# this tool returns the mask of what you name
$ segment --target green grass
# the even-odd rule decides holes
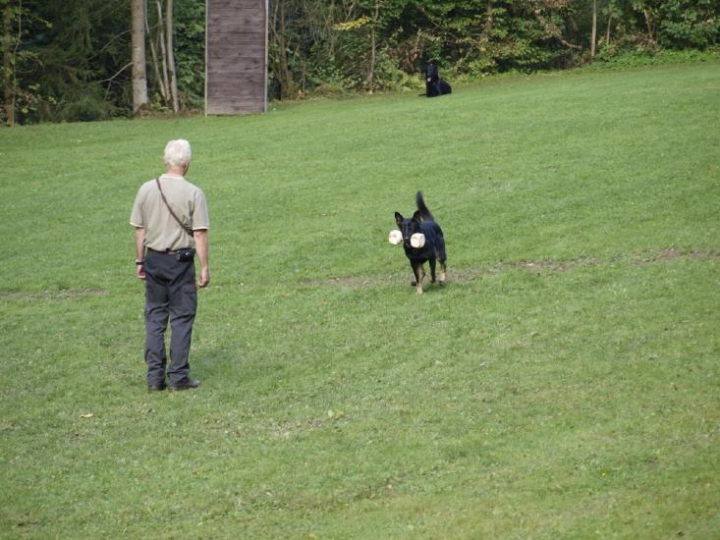
[[[0,538],[502,539],[613,538],[716,538],[720,525],[720,339],[719,335],[720,65],[712,62],[624,71],[504,78],[456,88],[453,95],[432,100],[406,95],[280,105],[265,115],[40,126],[0,130],[0,205],[6,226],[0,289]],[[204,382],[201,390],[179,394],[147,395],[142,350],[142,285],[136,279],[129,212],[138,186],[161,171],[161,152],[168,138],[188,137],[196,153],[189,177],[206,190],[211,210],[211,288],[202,291],[191,361],[193,375]],[[416,296],[402,250],[386,243],[395,210],[411,213],[418,188],[446,232],[450,283]]]

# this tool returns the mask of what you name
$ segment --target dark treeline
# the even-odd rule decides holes
[[[704,50],[717,47],[720,37],[720,2],[713,0],[269,0],[269,91],[271,99],[290,99],[311,93],[371,92],[421,87],[420,73],[428,60],[435,59],[446,77],[471,77],[507,72],[564,69],[595,61],[609,61],[630,51],[650,54],[668,50]],[[129,0],[0,0],[2,15],[2,102],[0,124],[90,120],[132,115],[131,9]],[[161,21],[168,2],[172,2],[173,44],[181,111],[190,111],[203,107],[205,0],[147,0],[148,93],[150,111],[173,110],[163,86],[162,74],[165,55]]]

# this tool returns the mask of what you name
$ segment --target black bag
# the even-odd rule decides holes
[[[195,248],[184,248],[177,251],[176,256],[176,260],[180,262],[188,262],[193,260],[196,252]]]

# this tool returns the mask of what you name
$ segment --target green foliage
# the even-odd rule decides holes
[[[720,36],[720,4],[712,0],[633,0],[629,2],[622,0],[610,0],[603,10],[604,15],[612,21],[612,38],[620,48],[642,48],[652,51],[660,47],[671,49],[704,49],[718,43]]]
[[[105,99],[105,90],[98,84],[89,84],[82,89],[73,87],[70,92],[62,96],[55,108],[55,120],[62,122],[95,121],[109,119],[116,115],[116,110],[111,103]]]
[[[720,40],[720,3],[714,0],[668,0],[663,7],[663,16],[660,30],[662,43],[674,48],[690,48],[703,49],[718,44]]]
[[[425,91],[424,79],[417,73],[411,73],[409,74],[398,67],[397,62],[387,49],[379,51],[380,58],[378,60],[375,70],[377,81],[376,87],[380,90],[398,92],[402,92],[420,90]]]
[[[718,130],[720,60],[647,69],[491,78],[432,101],[412,94],[279,105],[265,115],[30,126],[0,130],[0,209],[18,233],[5,238],[0,293],[0,366],[0,536],[9,538],[338,539],[457,539],[714,538],[720,527],[720,429],[720,335],[717,330],[720,253]],[[204,385],[195,393],[147,394],[144,382],[142,285],[136,280],[130,210],[138,186],[161,170],[160,156],[166,140],[180,135],[193,142],[194,160],[188,177],[205,189],[211,209],[211,288],[201,291],[190,364]],[[386,241],[395,210],[411,212],[419,188],[446,232],[450,283],[415,295],[405,255]]]
[[[63,2],[48,1],[39,5],[23,4],[28,11],[19,11],[13,21],[13,28],[19,32],[16,44],[17,55],[14,70],[17,88],[17,122],[32,123],[50,120],[57,121],[95,120],[107,118],[115,111],[118,101],[124,93],[124,82],[128,81],[128,74],[123,69],[129,44],[127,30],[130,18],[123,0],[94,0],[90,3],[84,0],[67,0]]]
[[[205,76],[205,2],[195,1],[178,2],[174,2],[175,56],[178,79],[178,86],[181,92],[181,110],[204,108]]]
[[[125,0],[49,0],[19,12],[14,21],[13,30],[22,27],[14,73],[18,80],[17,102],[18,122],[98,120],[128,115],[131,109],[131,71],[128,66],[130,51],[130,11]],[[202,107],[204,91],[204,2],[176,2],[176,60],[184,108]],[[156,10],[150,9],[151,22]]]
[[[670,50],[703,50],[716,48],[720,37],[720,3],[714,0],[556,0],[540,2],[533,0],[333,0],[285,0],[269,3],[269,77],[271,98],[292,99],[317,92],[324,95],[341,95],[361,91],[415,90],[427,61],[437,60],[445,77],[456,80],[506,73],[562,69],[589,63],[593,4],[598,8],[597,46],[603,60],[641,51],[655,53]],[[11,67],[2,79],[14,78],[4,104],[15,103],[18,123],[99,119],[132,114],[130,14],[126,0],[0,0],[10,17],[3,19],[4,56]],[[175,54],[182,111],[201,109],[204,101],[205,0],[174,1]],[[153,68],[148,71],[152,110],[166,111],[167,97],[162,98]],[[148,10],[150,31],[157,28],[157,11],[152,4]]]
[[[720,60],[720,48],[709,48],[703,51],[691,50],[683,50],[677,51],[669,50],[649,51],[643,48],[634,49],[624,49],[610,46],[602,49],[597,58],[597,62],[585,68],[592,70],[597,69],[601,70],[608,69],[622,69],[652,66],[698,62],[710,62]]]
[[[26,49],[20,46],[25,40],[30,39],[34,31],[44,32],[51,28],[51,24],[37,14],[26,4],[15,3],[10,0],[1,0],[3,26],[0,35],[3,68],[0,72],[0,86],[3,90],[4,106],[13,108],[14,112],[15,122],[21,122],[26,118],[32,118],[40,114],[48,100],[43,94],[39,83],[27,74],[42,66],[42,59],[35,51]],[[0,114],[0,123],[8,121],[4,114]],[[3,113],[7,112],[3,106]],[[5,94],[9,90],[10,95]]]

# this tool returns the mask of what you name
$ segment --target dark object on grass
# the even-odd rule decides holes
[[[406,218],[398,212],[395,212],[395,219],[398,227],[402,234],[404,251],[411,265],[415,279],[412,283],[416,288],[418,295],[423,293],[422,281],[425,275],[424,263],[428,262],[430,267],[431,283],[436,283],[436,262],[440,262],[440,270],[439,281],[442,286],[446,279],[446,252],[443,231],[425,204],[422,194],[419,190],[416,195],[417,210],[411,218]],[[423,242],[415,248],[413,244],[413,235],[424,235]]]
[[[425,71],[426,89],[426,97],[435,97],[441,95],[450,94],[453,92],[450,84],[439,76],[439,71],[436,63],[432,61],[427,64]]]

